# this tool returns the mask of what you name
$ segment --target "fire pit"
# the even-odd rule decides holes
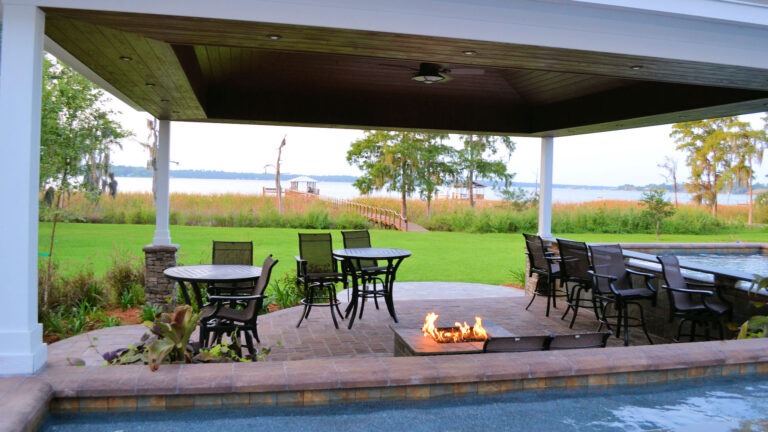
[[[476,353],[482,352],[484,341],[489,337],[514,336],[513,334],[489,321],[476,318],[474,326],[469,326],[466,322],[462,324],[457,321],[453,327],[439,327],[435,326],[438,314],[429,313],[422,329],[397,325],[389,325],[394,333],[394,356],[417,356]],[[433,336],[433,328],[438,337]]]
[[[455,322],[453,327],[436,327],[435,323],[440,315],[433,312],[429,312],[425,320],[422,330],[424,337],[432,337],[436,342],[443,343],[482,342],[488,339],[488,334],[482,324],[482,319],[476,316],[474,326],[469,326],[466,321],[462,325],[459,321]]]

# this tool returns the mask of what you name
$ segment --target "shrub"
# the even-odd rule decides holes
[[[270,295],[270,300],[276,304],[282,309],[292,307],[298,305],[303,297],[302,289],[297,284],[297,279],[295,273],[288,272],[285,273],[279,278],[272,280],[267,290]]]
[[[105,303],[105,293],[102,286],[96,279],[92,268],[85,266],[77,269],[67,276],[62,276],[58,274],[58,264],[55,261],[49,283],[49,295],[47,305],[43,302],[42,282],[44,283],[45,268],[39,269],[39,274],[44,276],[37,281],[39,286],[38,293],[39,297],[38,301],[41,308],[52,310],[59,308],[71,308],[83,303],[94,306],[99,306]],[[40,265],[45,266],[42,262]]]
[[[135,306],[143,303],[144,265],[143,261],[133,254],[115,249],[112,255],[112,264],[104,276],[104,282],[106,291],[109,295],[108,300],[111,303],[122,303],[122,299],[127,299]]]

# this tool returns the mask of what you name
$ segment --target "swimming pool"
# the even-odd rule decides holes
[[[345,404],[310,407],[282,407],[129,413],[70,414],[50,415],[40,431],[168,431],[199,432],[223,428],[239,430],[322,431],[336,432],[342,430],[381,431],[390,432],[400,430],[417,431],[545,430],[553,432],[566,431],[646,431],[650,430],[714,432],[721,431],[768,431],[768,377],[720,378],[671,384],[584,390],[540,391],[528,390],[501,395],[435,399],[427,401],[398,401]]]
[[[720,268],[745,272],[753,274],[768,276],[768,255],[758,254],[734,254],[698,253],[692,254],[678,255],[681,264],[688,265]]]

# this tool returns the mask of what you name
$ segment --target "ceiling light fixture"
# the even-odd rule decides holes
[[[461,52],[467,56],[472,56],[477,55],[477,52],[473,50],[466,50]]]
[[[641,65],[633,65],[629,67],[632,70],[639,70],[643,69],[643,66]]]
[[[126,62],[130,62],[133,61],[133,58],[129,56],[121,56],[119,59],[122,61]]]
[[[268,39],[274,41],[280,40],[282,37],[281,35],[275,34],[269,34],[265,37]]]
[[[155,84],[150,82],[148,82],[144,84],[146,85],[144,86],[151,88],[155,87]]]
[[[445,71],[441,69],[439,65],[432,63],[421,63],[418,71],[412,76],[412,80],[425,83],[426,84],[430,84],[444,81],[449,79],[449,77]]]

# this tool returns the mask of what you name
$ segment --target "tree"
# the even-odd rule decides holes
[[[746,186],[748,198],[748,224],[753,224],[753,183],[755,174],[754,165],[760,165],[762,162],[763,154],[768,142],[765,128],[756,130],[752,128],[749,123],[740,121],[733,124],[734,130],[729,137],[729,159],[728,182],[730,187],[737,186]]]
[[[765,127],[755,131],[748,122],[741,121],[736,117],[721,118],[675,124],[671,135],[678,144],[677,148],[688,151],[687,163],[691,170],[691,182],[686,186],[694,195],[694,201],[712,206],[713,215],[717,216],[717,193],[725,189],[731,190],[736,186],[746,186],[749,194],[749,223],[752,223],[753,202],[752,197],[752,185],[754,178],[754,165],[762,163],[762,157],[768,141]]]
[[[89,198],[97,200],[108,184],[107,179],[110,170],[109,153],[112,146],[120,146],[119,140],[129,135],[118,124],[109,118],[114,113],[101,107],[105,94],[86,79],[70,68],[46,56],[44,60],[44,73],[41,121],[40,184],[41,189],[51,186],[57,189],[53,200],[52,227],[48,255],[48,277],[51,273],[56,226],[62,207],[62,197],[74,190],[84,191]],[[47,276],[43,292],[43,308],[47,308],[49,285]]]
[[[666,174],[664,174],[665,180],[672,183],[674,196],[674,207],[677,208],[678,206],[677,174],[678,160],[666,155],[664,162],[656,166],[663,169]]]
[[[712,209],[713,216],[717,216],[717,193],[724,188],[726,181],[721,175],[729,170],[727,136],[732,124],[737,121],[736,117],[721,118],[688,122],[674,124],[670,136],[676,141],[678,150],[684,150],[688,152],[686,162],[691,170],[690,182],[686,185],[686,189],[692,194],[692,199],[695,203],[706,205]]]
[[[653,224],[655,226],[656,240],[659,240],[661,232],[662,224],[663,220],[673,215],[675,211],[670,202],[665,197],[665,193],[664,189],[658,188],[643,192],[640,202],[645,206],[643,213]]]
[[[398,131],[366,131],[364,137],[352,143],[347,155],[348,162],[358,167],[364,173],[353,184],[363,195],[375,190],[381,190],[385,188],[389,191],[396,191],[400,193],[401,207],[401,217],[407,220],[407,197],[418,191],[431,201],[437,187],[442,182],[444,165],[439,160],[446,150],[442,147],[435,148],[446,135]]]
[[[504,190],[508,190],[515,175],[507,172],[507,166],[505,161],[493,158],[499,153],[499,144],[506,149],[510,157],[515,148],[515,144],[508,136],[472,135],[463,135],[463,148],[457,151],[453,162],[457,183],[467,186],[469,192],[470,206],[474,208],[475,204],[474,197],[474,182],[481,178],[493,181],[502,181]]]
[[[428,135],[428,139],[423,144],[418,154],[418,170],[416,170],[416,183],[420,196],[427,204],[427,217],[431,218],[431,203],[438,193],[439,187],[445,184],[448,179],[454,175],[453,166],[449,163],[453,153],[453,149],[449,146],[442,143],[448,135]]]

